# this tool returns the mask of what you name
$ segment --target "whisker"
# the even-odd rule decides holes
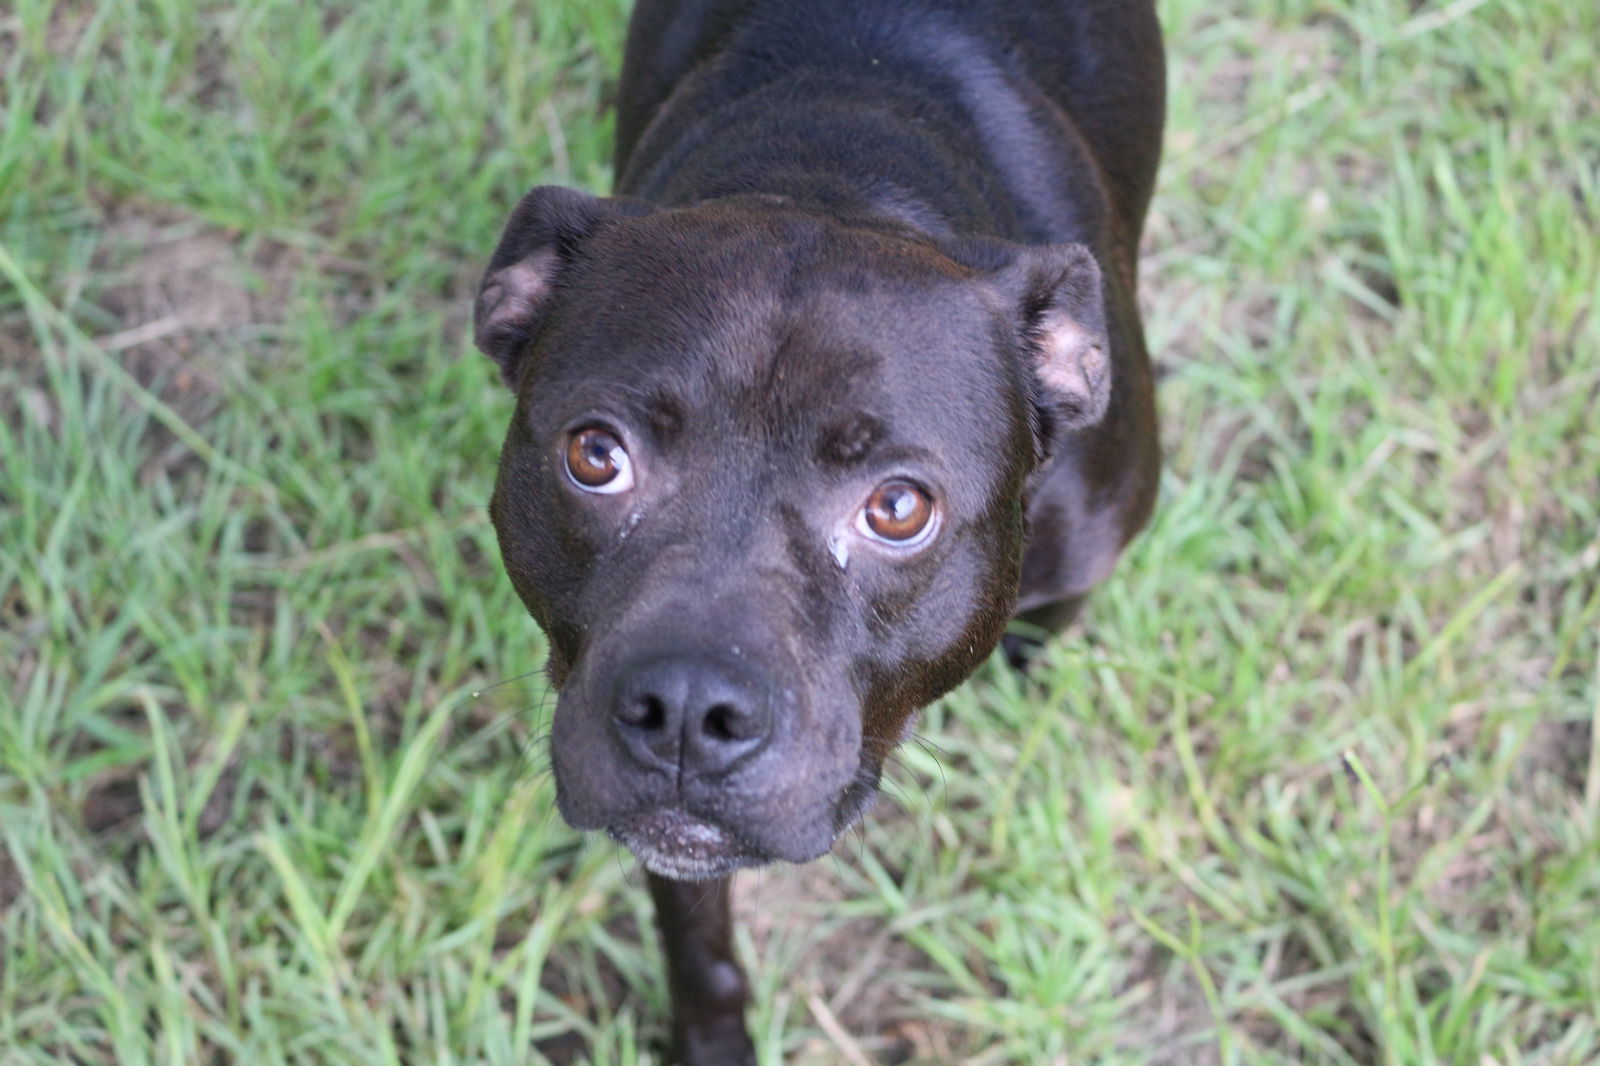
[[[948,792],[948,782],[945,776],[943,761],[940,756],[947,757],[951,754],[919,733],[913,733],[912,738],[934,762],[939,771],[941,780],[941,788]]]
[[[879,795],[885,798],[899,809],[907,813],[911,813],[911,808],[904,788],[899,783],[885,777],[879,779],[878,787]]]

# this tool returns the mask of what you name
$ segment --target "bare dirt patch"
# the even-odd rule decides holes
[[[845,872],[858,867],[858,851],[871,847],[870,841],[851,834],[842,839],[831,856],[799,867],[770,867],[735,878],[734,918],[755,944],[758,965],[783,967],[782,986],[796,999],[809,1027],[822,1031],[799,1048],[793,1061],[803,1064],[835,1064],[846,1060],[847,1044],[881,1066],[903,1063],[951,1063],[966,1061],[972,1042],[957,1024],[929,1018],[921,1004],[926,995],[904,977],[935,969],[934,962],[879,916],[837,918],[860,894],[845,883]],[[875,827],[900,836],[918,831],[912,815],[891,799],[884,800],[868,815]],[[897,876],[891,862],[888,873]]]
[[[143,213],[110,219],[94,267],[109,280],[94,302],[115,327],[94,337],[98,346],[113,355],[146,387],[160,387],[164,399],[185,414],[201,414],[220,391],[224,370],[221,349],[239,332],[274,324],[283,318],[293,276],[303,266],[301,254],[281,244],[260,243],[246,249],[231,233],[180,219]]]
[[[198,425],[214,414],[249,341],[240,339],[283,320],[293,278],[303,266],[303,255],[284,245],[261,241],[245,247],[232,233],[162,209],[111,208],[97,228],[97,246],[81,276],[58,279],[50,296],[90,342],[191,425]],[[0,321],[0,367],[18,372],[21,386],[0,400],[0,414],[32,421],[52,432],[59,430],[60,408],[47,383],[47,370],[35,324],[20,313]],[[171,441],[151,439],[148,454],[159,457]],[[92,364],[82,364],[85,378],[93,374]]]

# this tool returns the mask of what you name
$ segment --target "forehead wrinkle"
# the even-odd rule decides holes
[[[817,432],[814,453],[819,462],[829,466],[842,467],[851,466],[864,461],[883,438],[885,431],[882,421],[863,411],[858,410],[821,426]]]
[[[971,296],[954,283],[913,302],[889,291],[864,300],[837,294],[827,298],[829,344],[859,348],[871,345],[902,358],[884,358],[877,392],[867,407],[889,430],[872,461],[917,463],[938,477],[949,500],[963,510],[985,508],[1000,479],[991,476],[1000,458],[1014,451],[1016,433],[1026,433],[1026,421],[1020,416],[1006,352],[992,335],[992,316],[985,314],[976,322],[953,311]],[[891,443],[906,450],[892,454],[882,449]]]
[[[819,441],[819,426],[839,426],[864,409],[870,409],[878,399],[880,357],[870,351],[838,349],[819,336],[823,331],[791,318],[781,337],[769,351],[764,370],[741,396],[740,406],[751,414],[754,429],[775,445],[813,458]]]

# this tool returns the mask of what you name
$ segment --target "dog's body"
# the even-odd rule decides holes
[[[561,688],[551,746],[562,812],[578,828],[604,828],[629,845],[649,868],[671,972],[678,1056],[692,1066],[754,1061],[742,1024],[744,982],[730,950],[727,875],[738,866],[819,856],[868,804],[884,759],[919,708],[960,682],[991,652],[1014,613],[1051,629],[1065,622],[1150,514],[1159,460],[1150,373],[1135,302],[1136,248],[1158,161],[1164,90],[1159,28],[1147,0],[642,0],[630,28],[617,125],[618,200],[537,188],[517,208],[485,277],[477,309],[478,340],[520,395],[491,507],[511,580],[551,639],[551,676]]]

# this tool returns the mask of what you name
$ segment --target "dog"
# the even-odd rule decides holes
[[[731,945],[729,875],[741,867],[816,859],[868,808],[886,755],[908,735],[917,710],[963,681],[1005,639],[1015,659],[1028,647],[1005,631],[1014,617],[1047,632],[1064,626],[1150,516],[1160,460],[1151,372],[1136,305],[1136,252],[1159,161],[1165,88],[1161,34],[1151,0],[641,0],[631,18],[617,104],[614,197],[536,187],[516,205],[477,292],[474,338],[517,396],[489,507],[508,576],[550,643],[548,673],[559,692],[550,739],[559,810],[574,828],[607,831],[645,865],[669,967],[676,1058],[689,1066],[754,1062],[742,1017],[748,990]]]

